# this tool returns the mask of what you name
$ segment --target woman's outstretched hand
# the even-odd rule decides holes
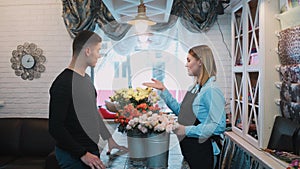
[[[152,78],[151,80],[154,82],[148,82],[142,83],[144,86],[151,87],[162,91],[166,89],[166,88],[163,83],[158,80]]]

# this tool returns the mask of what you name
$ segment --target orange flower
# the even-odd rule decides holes
[[[142,103],[136,106],[138,107],[135,108],[145,110],[149,107],[148,106],[146,103]]]
[[[156,106],[149,106],[148,109],[153,112],[159,112],[160,109],[158,105],[154,105]]]
[[[153,113],[159,113],[160,108],[156,104],[159,99],[156,93],[150,88],[143,89],[141,88],[132,89],[132,88],[127,89],[123,88],[125,89],[116,90],[114,95],[110,97],[110,98],[112,102],[116,102],[116,104],[119,109],[116,116],[114,121],[117,123],[120,123],[119,128],[118,126],[119,131],[123,132],[126,131],[126,125],[127,127],[129,121],[136,118],[144,115],[148,113],[148,112]]]

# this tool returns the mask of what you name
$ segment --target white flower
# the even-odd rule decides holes
[[[140,120],[139,118],[140,122],[146,121],[148,117],[147,114],[142,114],[144,115],[140,116]]]
[[[136,123],[140,122],[139,121],[139,119],[140,118],[137,117],[133,118],[133,121]]]
[[[131,130],[132,129],[131,125],[127,125],[126,128],[127,130]]]
[[[151,111],[150,111],[146,113],[148,114],[146,115],[150,116],[154,113]]]
[[[133,120],[130,120],[128,123],[129,126],[133,126],[137,123]]]
[[[141,132],[146,133],[148,132],[148,129],[142,125],[140,124],[139,123],[138,128]]]
[[[165,126],[163,124],[159,124],[155,126],[154,130],[158,132],[161,132],[165,130]]]

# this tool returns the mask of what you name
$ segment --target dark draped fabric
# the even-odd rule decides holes
[[[217,18],[216,8],[218,4],[219,0],[174,0],[172,6],[171,15],[179,16],[181,24],[188,30],[194,33],[201,32],[209,30],[209,29]]]
[[[122,39],[130,29],[131,25],[127,24],[123,24],[116,22],[114,18],[103,2],[100,0],[62,0],[63,8],[63,17],[67,30],[73,38],[79,31],[84,30],[89,30],[94,31],[96,24],[100,27],[107,36],[113,40],[117,41]],[[218,4],[219,0],[174,0],[173,3],[168,23],[158,23],[150,28],[151,31],[158,31],[156,32],[164,31],[174,26],[178,19],[183,26],[188,30],[195,33],[200,32],[204,32],[208,30],[213,24],[217,18],[216,8]]]
[[[94,31],[96,24],[99,26],[108,37],[114,40],[119,40],[123,38],[131,27],[131,25],[117,23],[112,15],[101,0],[62,0],[63,4],[63,18],[67,29],[72,38],[79,32],[83,30],[89,30]]]

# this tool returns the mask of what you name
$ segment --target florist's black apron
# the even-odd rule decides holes
[[[185,160],[187,161],[191,169],[212,169],[213,167],[213,150],[211,140],[209,139],[202,143],[199,143],[199,142],[198,138],[187,137],[182,137],[178,136],[180,143],[181,150]],[[196,125],[200,124],[200,122],[196,117],[193,111],[192,106],[194,100],[201,88],[200,87],[198,91],[192,94],[193,88],[192,90],[187,92],[181,104],[180,110],[178,118],[178,122],[183,125],[186,126],[192,125]]]

